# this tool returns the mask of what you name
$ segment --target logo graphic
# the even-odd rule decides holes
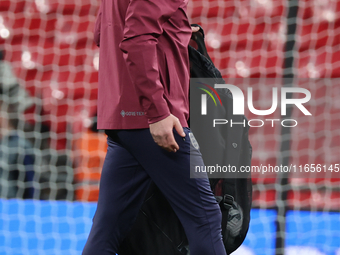
[[[123,110],[119,113],[123,116],[121,117],[137,117],[144,116],[145,114],[144,112],[140,111],[125,111]]]
[[[199,89],[203,90],[204,92],[208,93],[206,94],[202,94],[201,97],[201,102],[202,100],[201,107],[201,114],[203,115],[207,115],[207,98],[207,94],[210,96],[214,102],[216,107],[217,105],[216,100],[211,92],[204,88],[199,87]],[[220,97],[215,89],[209,85],[201,82],[198,82],[201,84],[205,86],[211,90],[215,95],[218,99],[222,107],[222,102]]]
[[[281,115],[285,117],[286,113],[287,105],[294,105],[305,115],[313,115],[302,105],[308,102],[311,98],[311,93],[307,89],[295,87],[281,87]],[[216,89],[229,89],[233,96],[233,115],[244,115],[244,103],[245,105],[244,95],[241,89],[234,85],[228,84],[214,84]],[[277,88],[272,88],[272,105],[270,109],[265,110],[261,110],[255,109],[253,102],[253,96],[252,89],[250,86],[247,91],[248,93],[248,98],[247,102],[249,111],[254,114],[259,116],[263,116],[272,114],[277,109],[278,105],[278,92]],[[201,94],[201,115],[207,115],[207,98],[206,94]],[[306,96],[303,98],[290,98],[286,95],[290,93],[296,93],[303,94]],[[220,98],[215,89],[208,85],[201,83],[209,88],[213,91],[220,101],[222,106],[222,103]],[[203,88],[199,88],[207,93],[214,101],[216,106],[217,105],[216,101],[211,93],[207,90]]]
[[[204,91],[204,94],[200,94],[201,104],[201,116],[207,115],[208,102],[207,101],[207,95],[209,95],[217,107],[219,102],[221,107],[232,109],[232,117],[227,114],[209,109],[209,113],[214,113],[214,116],[219,115],[218,118],[213,118],[213,127],[227,124],[231,127],[238,125],[253,127],[261,127],[268,123],[274,128],[275,123],[280,123],[282,127],[296,127],[298,124],[297,120],[292,118],[288,119],[276,118],[270,118],[269,115],[273,114],[278,109],[283,117],[289,115],[288,109],[296,108],[306,116],[310,116],[312,115],[308,108],[309,105],[303,105],[309,102],[311,98],[311,94],[308,89],[297,87],[269,87],[268,89],[271,94],[271,105],[266,107],[265,109],[260,109],[254,105],[253,87],[248,87],[245,95],[239,87],[231,84],[219,84],[209,85],[205,83],[196,81],[196,84],[200,90]],[[249,119],[242,117],[245,113],[245,106],[249,112],[257,116],[269,116],[267,118]],[[219,94],[217,93],[218,89],[227,89],[228,93]],[[216,109],[218,108],[213,107],[211,100],[208,106]],[[265,106],[270,103],[267,98]],[[223,105],[220,96],[225,100]],[[231,145],[236,149],[238,144]],[[226,119],[226,115],[228,115],[229,119]],[[207,83],[212,84],[212,82],[208,82]],[[225,98],[226,95],[229,98]]]
[[[197,141],[192,132],[189,132],[189,135],[188,133],[191,143],[195,149],[199,149],[199,145]]]

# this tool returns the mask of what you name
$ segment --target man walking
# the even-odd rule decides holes
[[[191,148],[191,160],[197,165],[203,165],[200,152],[191,145],[187,121],[189,116],[189,62],[187,48],[192,31],[186,15],[187,0],[102,0],[95,28],[95,40],[100,49],[98,105],[98,129],[105,129],[108,139],[108,149],[102,172],[97,210],[94,217],[91,231],[82,255],[97,255],[116,254],[120,244],[130,229],[142,203],[151,180],[158,186],[173,208],[184,228],[189,242],[191,255],[225,255],[221,232],[221,212],[211,191],[207,175],[197,179],[190,178],[190,146]]]

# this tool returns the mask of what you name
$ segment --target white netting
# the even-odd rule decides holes
[[[20,85],[19,91],[26,91],[26,99],[20,101],[26,104],[20,108],[23,115],[20,121],[25,124],[26,133],[36,150],[38,165],[35,172],[35,189],[34,198],[49,199],[73,199],[75,187],[74,170],[82,166],[87,167],[83,160],[97,161],[86,154],[89,150],[82,140],[86,137],[81,135],[92,125],[96,110],[98,55],[98,50],[93,42],[93,26],[99,5],[99,1],[1,1],[0,26],[1,47],[5,53],[5,64],[3,83],[6,88],[11,86]],[[79,176],[86,182],[91,182],[90,177]],[[94,165],[101,165],[100,160],[91,164]],[[14,75],[10,75],[9,68],[11,68]],[[97,178],[94,184],[98,188]],[[6,91],[4,91],[3,97],[7,96]],[[83,154],[82,149],[86,150]]]
[[[310,173],[291,174],[287,185],[281,186],[275,176],[253,174],[254,192],[253,206],[261,208],[284,208],[290,210],[308,210],[309,215],[304,215],[307,220],[302,224],[289,213],[286,219],[278,217],[277,221],[286,225],[286,254],[295,254],[307,252],[315,254],[334,254],[339,246],[339,232],[332,232],[332,225],[340,222],[339,214],[316,213],[319,211],[340,211],[340,194],[339,190],[340,172],[336,170],[340,160],[340,107],[337,99],[340,95],[339,77],[340,7],[340,1],[307,0],[291,1],[272,0],[212,1],[191,1],[189,11],[193,23],[199,23],[205,30],[210,55],[228,82],[236,78],[246,79],[240,86],[246,95],[247,87],[253,87],[254,103],[255,109],[268,109],[272,106],[271,88],[277,86],[279,90],[284,83],[282,79],[289,69],[284,69],[286,57],[294,57],[293,68],[296,86],[308,89],[312,97],[306,106],[313,116],[304,116],[299,109],[294,107],[291,118],[299,122],[298,126],[291,129],[290,136],[281,136],[281,126],[278,121],[273,128],[266,121],[264,127],[251,129],[250,137],[253,147],[253,165],[280,165],[283,156],[290,155],[289,164],[296,165],[297,171],[302,167],[304,172],[314,166],[322,168],[323,174]],[[247,111],[246,116],[250,119],[281,119],[279,110],[268,116],[257,116]],[[290,150],[280,150],[281,142],[285,139],[291,139]],[[296,41],[293,52],[285,53],[286,42]],[[257,241],[258,235],[248,235],[248,246],[256,247],[253,242]],[[297,13],[288,18],[289,6],[298,6]],[[296,34],[289,34],[287,26],[296,23]],[[272,254],[271,250],[260,251],[255,249],[255,254]],[[281,201],[282,192],[287,194],[287,200]],[[296,242],[299,235],[309,237]],[[315,219],[320,216],[320,222]],[[324,225],[320,227],[322,220]]]
[[[7,138],[1,142],[2,159],[1,186],[1,197],[97,201],[100,172],[106,149],[105,135],[94,131],[97,92],[98,48],[94,45],[92,32],[100,0],[0,0],[0,49],[5,51],[5,59],[0,63],[1,103],[1,130],[8,130],[7,123],[15,134],[14,143]],[[287,71],[284,67],[286,41],[296,40],[294,51],[289,53],[294,59],[294,72],[297,86],[309,89],[313,97],[307,106],[314,117],[304,117],[298,109],[293,110],[292,116],[299,121],[298,127],[292,129],[290,149],[283,152],[290,155],[289,163],[297,165],[314,164],[333,166],[340,163],[340,106],[338,98],[340,94],[339,82],[336,78],[340,77],[340,0],[308,0],[290,1],[297,4],[299,12],[288,19],[289,0],[189,0],[188,13],[191,23],[198,23],[204,28],[210,56],[225,78],[259,78],[261,82],[253,86],[255,108],[268,109],[271,105],[271,91],[267,88],[283,86],[282,78]],[[263,210],[287,204],[288,209],[306,209],[310,215],[305,216],[309,219],[301,227],[298,222],[301,216],[291,213],[287,215],[287,254],[294,254],[307,248],[316,254],[336,254],[340,241],[340,232],[332,229],[332,221],[340,221],[339,214],[333,214],[328,211],[340,212],[339,173],[328,171],[317,179],[299,178],[290,178],[287,185],[281,187],[275,177],[254,175],[254,207],[261,210],[253,212],[252,226],[244,248],[250,254],[273,254],[275,250],[275,211]],[[253,147],[253,165],[278,165],[282,157],[281,146],[281,124],[272,128],[268,123],[265,127],[251,129],[250,137]],[[20,206],[6,204],[1,207],[0,238],[0,254],[29,254],[27,246],[20,253],[20,248],[5,249],[16,237],[9,239],[8,234],[12,230],[26,242],[33,234],[23,227],[17,228],[3,223],[14,213],[23,220],[27,211]],[[288,191],[288,199],[282,202],[278,196],[277,191]],[[296,21],[296,33],[290,35],[287,26]],[[58,254],[62,246],[58,243],[49,253]],[[299,234],[310,236],[308,240],[296,241]],[[38,222],[41,204],[37,204],[35,218]],[[36,254],[47,254],[39,243]],[[278,110],[267,118],[282,118]],[[51,232],[51,240],[58,239],[60,232]],[[71,223],[73,212],[61,219]],[[77,234],[71,231],[70,242],[77,240]],[[246,112],[248,119],[259,119],[256,115]],[[322,227],[315,221],[318,217],[326,222]],[[1,137],[14,137],[7,132],[1,132]],[[14,157],[15,163],[8,162],[6,155]],[[71,245],[73,251],[82,249]],[[90,217],[87,211],[82,216]],[[18,208],[13,212],[7,208]],[[12,177],[9,169],[14,169]],[[326,211],[319,215],[317,211]]]

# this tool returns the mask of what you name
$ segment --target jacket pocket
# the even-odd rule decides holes
[[[165,94],[166,96],[170,95],[170,74],[169,69],[170,65],[169,65],[167,57],[165,53],[163,51],[159,59],[159,70],[160,80],[164,88]]]

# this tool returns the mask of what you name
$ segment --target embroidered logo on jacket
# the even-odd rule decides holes
[[[134,117],[143,116],[146,114],[143,112],[135,111],[131,111],[127,112],[123,110],[119,113],[123,116],[122,117],[128,116],[126,117]]]

